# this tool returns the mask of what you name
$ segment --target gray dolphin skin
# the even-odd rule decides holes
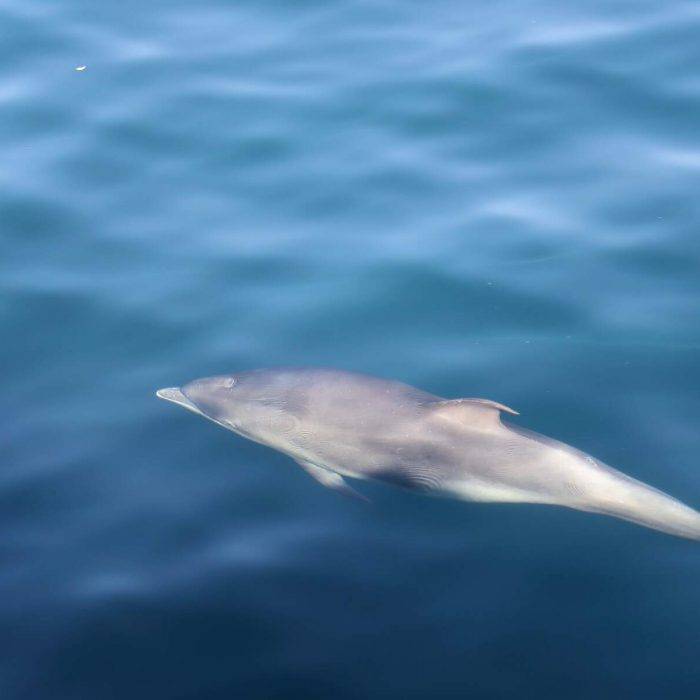
[[[358,495],[343,478],[373,479],[425,493],[472,501],[542,503],[609,515],[677,536],[700,540],[700,513],[660,491],[630,477],[568,445],[501,421],[501,414],[517,412],[492,400],[469,398],[447,400],[399,382],[332,369],[284,368],[259,370],[195,380],[182,387],[158,390],[157,396],[180,405],[240,435],[289,455],[311,476],[325,486],[352,495]]]

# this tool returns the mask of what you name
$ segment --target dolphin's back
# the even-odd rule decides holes
[[[255,380],[269,388],[269,393],[277,397],[280,406],[294,415],[310,430],[347,430],[357,437],[376,430],[387,429],[389,425],[418,416],[423,406],[438,401],[442,398],[403,383],[351,372],[329,369],[284,368],[246,373],[246,381]]]
[[[398,381],[383,379],[358,373],[328,369],[290,370],[290,377],[302,391],[306,391],[316,410],[346,412],[350,407],[360,414],[379,413],[388,410],[395,412],[415,410],[424,404],[441,400],[440,397]]]

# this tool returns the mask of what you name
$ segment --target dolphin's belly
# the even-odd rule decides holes
[[[344,430],[332,429],[318,430],[304,434],[303,429],[296,437],[292,449],[283,450],[295,458],[306,460],[347,477],[377,480],[410,489],[475,501],[546,502],[551,500],[552,491],[566,490],[565,480],[557,469],[549,469],[541,444],[516,434],[494,434],[474,430],[452,431],[431,430],[407,424],[393,430]],[[561,489],[556,485],[561,481]]]
[[[450,445],[428,434],[424,434],[408,421],[378,430],[373,426],[353,426],[349,430],[345,426],[315,427],[312,431],[301,424],[293,436],[289,437],[285,445],[271,445],[296,459],[307,461],[347,477],[363,479],[373,479],[412,489],[424,491],[441,491],[461,473],[457,453]]]
[[[300,461],[304,461],[351,478],[374,479],[411,489],[442,494],[466,500],[551,502],[553,492],[565,496],[569,489],[562,464],[552,462],[552,447],[500,425],[497,430],[482,430],[434,421],[409,410],[397,410],[390,405],[384,405],[381,410],[367,410],[340,414],[327,411],[323,420],[308,420],[285,413],[275,422],[264,443]]]

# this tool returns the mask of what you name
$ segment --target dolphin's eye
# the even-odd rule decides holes
[[[236,382],[235,378],[231,377],[224,382],[224,387],[228,389],[232,388]]]

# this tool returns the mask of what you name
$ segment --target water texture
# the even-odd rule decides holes
[[[700,508],[700,7],[697,2],[395,1],[165,1],[7,0],[0,7],[0,632],[0,694],[4,700],[290,698],[699,698],[700,694],[700,546],[617,521],[543,506],[470,504],[427,499],[376,485],[361,485],[372,507],[324,491],[286,458],[155,399],[153,390],[210,374],[276,365],[326,365],[396,378],[447,397],[485,396],[519,409],[518,423],[570,443]]]

